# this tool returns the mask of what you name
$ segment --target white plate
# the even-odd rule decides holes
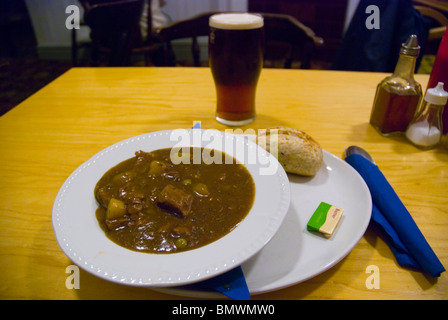
[[[87,271],[101,278],[123,284],[139,286],[157,286],[161,287],[187,284],[203,280],[220,274],[240,265],[261,250],[277,232],[288,210],[290,203],[290,185],[286,174],[275,158],[244,137],[228,134],[213,130],[189,129],[191,130],[170,130],[145,134],[119,142],[103,150],[82,165],[70,175],[61,188],[55,200],[52,215],[52,222],[57,241],[64,253],[77,265]],[[97,205],[93,191],[97,182],[107,170],[124,160],[133,157],[137,150],[149,151],[165,148],[190,145],[221,150],[233,156],[247,167],[255,182],[256,192],[253,207],[244,220],[229,234],[210,244],[194,250],[171,254],[152,254],[135,252],[124,248],[109,240],[99,226],[95,216]],[[278,167],[274,174],[264,174],[274,166]]]
[[[291,204],[288,212],[279,230],[270,242],[257,254],[246,262],[242,266],[251,295],[259,294],[287,287],[309,279],[331,268],[346,256],[358,242],[364,234],[370,220],[372,205],[370,193],[367,186],[361,177],[349,164],[324,150],[324,164],[316,176],[309,178],[289,175],[291,190]],[[326,202],[344,209],[343,216],[331,238],[327,239],[320,235],[306,231],[306,224],[321,201]],[[215,292],[199,290],[193,286],[188,286],[177,288],[153,288],[157,290],[172,294],[197,297],[222,298],[220,294]]]

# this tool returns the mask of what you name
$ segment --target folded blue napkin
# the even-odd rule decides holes
[[[433,277],[438,277],[445,269],[424,237],[410,214],[384,176],[377,166],[362,156],[357,154],[352,154],[345,159],[362,177],[365,181],[371,193],[373,205],[372,208],[372,220],[376,225],[380,227],[386,236],[386,241],[390,247],[398,263],[404,267],[410,267],[420,271],[426,272]]]
[[[250,295],[242,269],[240,266],[239,266],[225,273],[207,280],[200,282],[197,287],[216,291],[234,300],[249,300],[251,299]]]
[[[239,266],[225,273],[194,285],[193,286],[200,289],[204,289],[216,291],[234,300],[251,300],[249,289],[248,289],[244,274],[241,267]],[[193,129],[201,129],[201,122],[196,122],[193,127]]]

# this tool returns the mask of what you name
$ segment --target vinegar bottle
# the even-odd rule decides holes
[[[421,86],[414,78],[414,73],[417,59],[420,49],[416,35],[411,35],[406,42],[402,44],[398,61],[393,74],[385,78],[378,84],[376,93],[370,118],[370,123],[379,133],[385,136],[404,133],[412,120],[416,112],[422,96],[422,91]]]

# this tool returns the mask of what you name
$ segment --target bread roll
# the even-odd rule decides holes
[[[276,156],[279,162],[287,172],[305,176],[313,176],[318,172],[322,165],[323,161],[323,154],[321,146],[309,135],[302,131],[286,127],[274,127],[266,130],[266,132],[260,133],[257,137],[257,143],[275,156]],[[273,135],[278,131],[278,141]]]

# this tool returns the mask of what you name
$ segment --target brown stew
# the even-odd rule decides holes
[[[234,158],[220,151],[201,148],[185,148],[189,151],[190,163],[174,164],[170,158],[171,148],[149,152],[137,151],[134,157],[120,163],[106,172],[96,185],[94,193],[99,205],[95,215],[101,227],[111,241],[132,250],[153,253],[173,253],[193,249],[210,243],[222,237],[231,231],[245,218],[252,206],[255,194],[255,184],[246,166],[237,163]],[[210,164],[201,157],[201,161],[193,160],[193,155],[205,150],[215,159],[222,159]]]

